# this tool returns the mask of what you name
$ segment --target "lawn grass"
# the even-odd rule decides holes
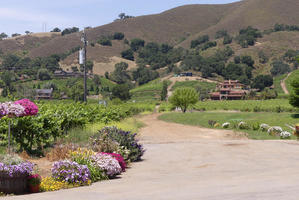
[[[284,124],[295,124],[299,122],[299,118],[298,114],[286,113],[247,113],[241,112],[237,113],[221,112],[202,112],[184,113],[186,114],[181,113],[177,113],[171,112],[173,113],[166,113],[160,116],[159,119],[164,121],[178,123],[187,125],[200,126],[210,128],[212,127],[208,124],[209,120],[213,120],[220,124],[222,124],[226,122],[230,122],[232,124],[237,123],[241,121],[244,121],[250,125],[253,124],[258,124],[265,123],[271,126],[280,126],[286,131],[292,132],[292,130]],[[280,139],[279,137],[271,136],[266,133],[268,132],[263,132],[259,130],[242,130],[231,127],[230,129],[244,132],[248,133],[248,137],[251,139],[265,140],[272,139]],[[291,139],[295,139],[296,137],[292,135]],[[219,129],[223,129],[220,125]]]
[[[115,126],[126,131],[130,131],[136,133],[140,130],[139,129],[143,127],[144,125],[143,123],[139,121],[134,118],[128,118],[124,120],[119,122],[113,122],[108,124],[102,123],[89,124],[84,128],[76,128],[69,131],[65,139],[67,143],[68,142],[78,144],[83,144],[83,145],[88,143],[90,137],[94,135],[96,132],[100,130],[106,126]]]
[[[290,105],[288,99],[274,99],[272,100],[245,100],[223,101],[209,101],[199,102],[195,105],[195,109],[198,110],[203,110],[207,111],[216,110],[233,110],[245,112],[297,112],[298,110]]]

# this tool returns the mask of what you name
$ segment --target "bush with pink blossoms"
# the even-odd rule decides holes
[[[125,171],[126,167],[126,162],[125,162],[123,157],[119,154],[115,153],[106,153],[102,152],[102,154],[110,155],[111,156],[116,159],[119,163],[121,167],[123,172]]]
[[[97,154],[92,156],[91,158],[93,165],[100,168],[105,171],[105,172],[108,176],[109,177],[114,177],[122,172],[122,169],[118,161],[110,155],[106,154],[99,153]]]
[[[25,116],[30,116],[37,115],[38,111],[38,106],[29,100],[27,99],[23,99],[16,101],[15,104],[18,104],[24,107],[25,111],[24,117]]]

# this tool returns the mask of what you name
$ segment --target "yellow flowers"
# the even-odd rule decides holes
[[[56,180],[52,177],[44,177],[46,178],[42,178],[41,184],[40,186],[40,190],[44,192],[51,191],[57,191],[57,190],[73,188],[82,186],[82,185],[78,183],[76,184],[69,184],[68,182],[62,181],[58,181]],[[91,180],[88,180],[87,184],[85,185],[91,185]]]
[[[68,183],[60,181],[56,181],[54,178],[50,177],[44,177],[46,178],[42,178],[41,184],[40,187],[41,191],[54,191],[62,189],[68,188]]]
[[[97,154],[93,151],[89,149],[83,148],[79,148],[75,151],[71,151],[70,150],[69,155],[72,159],[79,160],[84,160],[89,158],[94,155],[95,155]]]

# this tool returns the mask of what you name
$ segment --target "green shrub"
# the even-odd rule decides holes
[[[140,160],[145,151],[142,145],[138,143],[138,142],[135,137],[136,137],[136,134],[132,134],[131,132],[124,131],[115,127],[104,127],[103,129],[99,131],[96,135],[91,138],[91,144],[97,144],[100,142],[98,141],[108,140],[107,137],[113,141],[118,143],[120,147],[125,147],[129,152],[128,159],[133,162]],[[109,152],[107,153],[111,153],[113,152]]]

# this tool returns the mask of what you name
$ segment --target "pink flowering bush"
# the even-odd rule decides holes
[[[36,115],[38,112],[38,108],[36,104],[27,99],[23,99],[15,102],[7,102],[0,104],[0,118],[5,116],[12,117],[16,117],[31,116]]]
[[[22,106],[23,106],[25,110],[23,111],[25,111],[24,116],[30,116],[37,115],[38,111],[38,106],[29,100],[27,99],[22,99],[17,101],[14,103]]]
[[[111,156],[116,159],[119,163],[119,164],[121,167],[123,172],[125,171],[126,167],[126,162],[125,162],[123,157],[119,154],[115,153],[106,153],[102,152],[102,154],[110,155]]]
[[[99,153],[95,155],[94,155],[91,157],[93,165],[102,169],[103,169],[108,176],[109,177],[113,177],[121,173],[122,171],[122,169],[118,161],[110,155],[106,154]]]

